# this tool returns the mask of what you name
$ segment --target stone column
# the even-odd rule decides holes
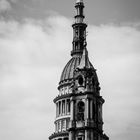
[[[90,112],[89,107],[89,99],[87,97],[85,104],[85,126],[88,126],[89,124],[89,110]]]
[[[93,117],[93,100],[91,98],[90,103],[90,118],[92,121]]]
[[[74,106],[74,102],[75,102],[73,98],[71,98],[70,103],[70,116],[71,114],[70,121],[70,128],[75,127],[74,118],[75,120],[75,115],[74,111],[75,113]]]
[[[55,123],[55,132],[57,131],[57,127],[56,129],[57,125],[56,126],[57,123],[55,121],[54,125]]]
[[[56,103],[56,118],[58,115],[58,103]]]
[[[74,100],[71,100],[70,107],[71,120],[74,120]]]
[[[57,121],[55,124],[55,132],[57,132]]]
[[[86,106],[85,111],[85,118],[86,120],[89,119],[89,99],[88,98],[86,99],[85,108]]]
[[[89,131],[87,130],[85,130],[85,140],[90,140],[89,133]],[[91,140],[92,140],[92,139],[91,138]]]
[[[73,131],[69,132],[69,140],[74,140],[73,132],[71,132]]]
[[[62,133],[62,120],[59,120],[60,124],[60,130]]]
[[[93,140],[94,136],[93,138],[93,131],[91,131],[91,140]]]
[[[59,102],[57,102],[57,118],[59,115]]]

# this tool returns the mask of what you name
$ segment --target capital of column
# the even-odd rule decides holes
[[[75,97],[71,97],[70,100],[71,101],[75,101]]]

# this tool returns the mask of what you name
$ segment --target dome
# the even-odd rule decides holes
[[[63,71],[61,75],[60,82],[65,81],[63,80],[68,80],[73,78],[74,70],[79,66],[82,56],[75,56],[77,57],[72,57],[66,65],[63,70]],[[89,62],[91,66],[92,67],[93,67],[91,63]]]

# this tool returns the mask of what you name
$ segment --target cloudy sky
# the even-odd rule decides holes
[[[52,101],[58,94],[57,88],[61,73],[63,68],[70,58],[70,52],[72,48],[72,30],[71,25],[73,22],[74,10],[74,0],[0,0],[0,140],[47,140],[49,135],[54,132],[55,107]],[[101,86],[101,94],[106,101],[103,109],[104,127],[105,133],[109,136],[111,140],[134,140],[139,139],[140,135],[140,72],[140,0],[85,0],[86,9],[85,10],[86,20],[88,24],[88,38],[87,36],[89,57],[97,71]]]

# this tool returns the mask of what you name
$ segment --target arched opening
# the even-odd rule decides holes
[[[84,112],[85,108],[85,105],[83,101],[79,101],[77,105],[78,107],[78,112]]]
[[[65,137],[64,140],[68,140],[68,137]]]
[[[82,140],[82,137],[78,137],[77,140]]]
[[[84,81],[82,76],[79,76],[78,79],[78,83],[81,87],[82,86]]]
[[[83,101],[79,101],[77,105],[77,120],[82,121],[84,120],[84,115],[85,107],[85,103]]]

